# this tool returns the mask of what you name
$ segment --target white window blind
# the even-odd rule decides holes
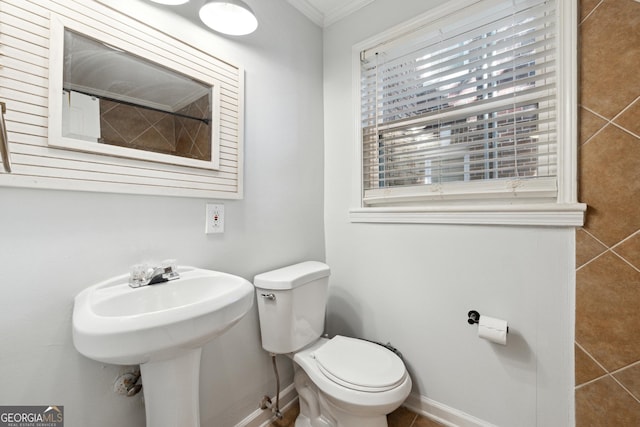
[[[523,198],[528,200],[553,201],[557,194],[556,59],[556,5],[554,0],[487,0],[472,2],[462,9],[451,12],[412,31],[361,52],[361,105],[363,206],[390,205],[410,205],[430,200],[503,200],[507,198]]]

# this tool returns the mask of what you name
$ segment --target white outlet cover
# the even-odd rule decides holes
[[[215,234],[224,232],[224,205],[220,204],[206,204],[206,215],[205,234]]]

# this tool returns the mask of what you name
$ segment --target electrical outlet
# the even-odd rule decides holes
[[[220,204],[206,204],[206,221],[205,232],[206,234],[223,233],[224,231],[224,205]]]

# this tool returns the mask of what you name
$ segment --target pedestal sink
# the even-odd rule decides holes
[[[73,315],[73,339],[76,349],[86,357],[105,363],[125,365],[140,364],[145,398],[147,427],[199,427],[199,379],[201,348],[207,342],[220,335],[240,320],[252,306],[254,289],[250,282],[240,277],[224,273],[190,267],[178,267],[180,279],[133,289],[128,284],[129,274],[118,276],[89,287],[76,296]]]

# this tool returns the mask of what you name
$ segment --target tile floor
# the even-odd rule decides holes
[[[443,425],[427,418],[419,415],[403,407],[401,407],[387,416],[389,427],[441,427]],[[291,408],[284,412],[282,420],[277,420],[271,423],[269,427],[294,427],[296,418],[299,412],[299,407],[297,401]]]

